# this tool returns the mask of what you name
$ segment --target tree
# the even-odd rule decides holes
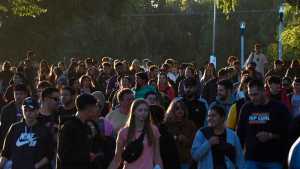
[[[1,2],[0,5],[0,12],[4,12],[5,13],[10,12],[15,15],[20,16],[28,16],[35,17],[47,12],[47,9],[44,8],[40,6],[40,3],[43,1],[41,0],[8,0],[4,2]]]

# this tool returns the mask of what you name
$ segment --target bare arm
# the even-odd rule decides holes
[[[165,168],[163,166],[163,164],[160,153],[160,147],[159,138],[156,138],[155,142],[154,153],[154,165],[158,165],[162,168],[161,169]]]
[[[42,167],[48,163],[49,163],[49,161],[47,157],[44,157],[44,158],[40,160],[40,161],[35,164],[35,169],[38,169]]]
[[[118,169],[118,168],[122,162],[123,161],[122,157],[123,149],[125,145],[124,144],[120,139],[120,132],[117,139],[116,148],[115,155],[108,168],[109,169]]]

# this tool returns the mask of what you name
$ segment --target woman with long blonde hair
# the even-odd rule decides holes
[[[188,110],[181,98],[175,98],[170,104],[166,112],[165,119],[165,125],[167,129],[174,137],[178,151],[181,169],[188,169],[191,167],[192,163],[192,157],[190,152],[192,145],[193,139],[196,132],[196,127],[193,121],[189,120],[188,119]]]
[[[161,169],[163,169],[163,166],[160,154],[159,141],[160,134],[157,128],[153,125],[151,121],[148,103],[143,99],[138,99],[133,102],[131,106],[129,118],[126,125],[119,131],[116,143],[116,147],[115,156],[108,169],[117,169],[123,163],[123,169],[153,169],[153,167],[159,165]],[[132,162],[128,162],[123,159],[122,155],[126,146],[130,144],[133,141],[137,140],[144,132],[143,144],[143,148],[142,152],[138,158]]]

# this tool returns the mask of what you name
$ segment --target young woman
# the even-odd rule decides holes
[[[157,84],[158,88],[159,91],[164,94],[168,97],[169,101],[172,101],[175,97],[175,91],[171,85],[168,80],[167,74],[161,72],[160,74],[159,72]]]
[[[116,150],[115,156],[108,169],[117,169],[123,162],[123,169],[153,169],[154,166],[159,165],[161,169],[163,169],[163,166],[160,154],[160,149],[159,140],[160,134],[157,128],[151,123],[150,116],[149,107],[147,103],[144,99],[137,99],[132,103],[131,107],[130,114],[127,124],[119,131],[116,143]],[[143,149],[142,153],[138,158],[138,159],[130,163],[126,162],[122,157],[122,154],[126,145],[132,141],[137,139],[144,131],[143,145]]]
[[[217,106],[213,106],[208,114],[208,127],[203,128],[198,131],[194,139],[191,151],[193,159],[198,163],[198,169],[205,169],[203,168],[212,169],[245,169],[245,162],[243,156],[243,152],[240,143],[239,139],[235,133],[231,130],[226,128],[224,124],[225,118],[225,110],[221,107]]]
[[[189,169],[192,163],[192,159],[191,155],[190,150],[192,146],[193,139],[196,132],[196,127],[192,121],[188,120],[188,111],[185,105],[181,100],[182,99],[174,99],[169,106],[166,113],[165,121],[165,125],[170,133],[173,134],[174,138],[175,139],[177,148],[179,152],[179,156],[181,167],[179,168],[184,169]]]
[[[83,93],[85,93],[89,94],[95,91],[95,86],[92,81],[91,77],[87,75],[82,75],[84,76],[81,76],[79,80],[80,86],[80,91],[81,95]]]

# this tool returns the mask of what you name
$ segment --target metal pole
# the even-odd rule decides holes
[[[283,5],[281,5],[279,9],[279,20],[280,18],[279,22],[278,35],[278,59],[282,61],[283,57],[282,59],[283,52],[282,37],[283,27],[284,27],[283,23],[284,9]]]
[[[243,68],[244,64],[244,35],[241,35],[241,68]]]
[[[216,3],[217,0],[212,0],[214,1],[214,5],[213,20],[213,33],[212,48],[212,55],[215,56],[215,46],[216,32],[216,14],[217,10]]]
[[[240,49],[241,50],[240,53],[241,51],[240,57],[241,61],[240,65],[241,63],[241,68],[243,68],[244,64],[244,59],[245,61],[244,56],[244,45],[245,47],[244,42],[244,34],[246,27],[245,21],[244,23],[243,20],[240,24],[240,46],[241,44]]]

